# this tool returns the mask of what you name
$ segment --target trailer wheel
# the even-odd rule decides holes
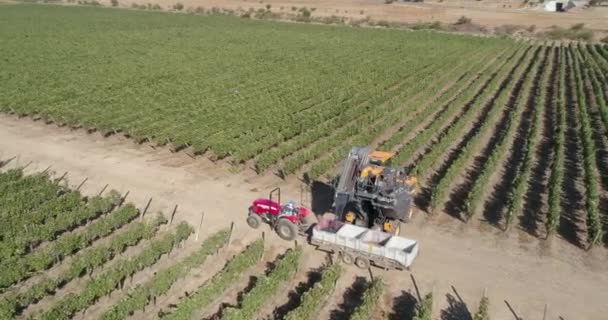
[[[355,265],[360,268],[363,269],[368,269],[370,265],[370,264],[369,260],[365,258],[357,257],[355,260]]]
[[[285,240],[290,241],[295,240],[298,234],[298,227],[294,224],[292,223],[288,220],[283,218],[279,220],[276,226],[276,231],[281,238]]]
[[[261,219],[258,215],[252,214],[254,215],[249,215],[246,220],[247,223],[251,228],[256,229],[261,225]]]
[[[351,265],[353,264],[355,260],[351,253],[346,252],[342,252],[341,254],[341,258],[342,262],[346,265]]]

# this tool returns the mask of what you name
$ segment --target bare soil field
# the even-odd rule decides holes
[[[487,226],[465,227],[463,223],[442,214],[438,217],[427,217],[421,212],[405,229],[406,236],[420,240],[421,252],[412,271],[422,292],[434,291],[435,297],[435,317],[443,319],[463,319],[457,316],[474,311],[484,289],[491,300],[490,314],[496,319],[510,319],[517,316],[526,319],[541,318],[546,304],[548,308],[547,319],[603,319],[608,312],[608,266],[608,251],[598,246],[588,253],[556,236],[549,241],[538,240],[520,229],[506,234]],[[153,148],[147,144],[138,145],[119,135],[104,139],[97,133],[87,135],[84,131],[45,125],[39,122],[2,115],[0,119],[0,150],[2,159],[18,155],[8,167],[23,165],[31,161],[28,171],[39,171],[49,166],[59,175],[67,171],[70,183],[75,186],[88,177],[82,191],[88,194],[96,193],[106,184],[123,192],[130,191],[129,200],[144,207],[149,198],[153,198],[149,212],[171,212],[175,205],[179,205],[176,217],[198,227],[202,211],[204,215],[202,233],[207,234],[235,222],[234,250],[260,235],[247,227],[244,217],[251,200],[265,196],[271,187],[281,186],[285,198],[301,200],[308,206],[312,195],[302,192],[302,184],[294,177],[282,180],[272,175],[258,176],[251,170],[234,171],[228,164],[221,162],[214,163],[202,157],[191,158],[186,152],[171,153],[167,148]],[[388,285],[387,296],[401,299],[383,299],[378,318],[392,317],[407,301],[408,293],[414,292],[412,282],[407,272],[373,270],[385,279]],[[338,288],[321,313],[336,318],[348,314],[348,288],[356,291],[358,277],[368,277],[367,273],[350,267],[337,284]],[[326,258],[325,254],[306,248],[306,265],[317,266]],[[266,229],[272,247],[280,249],[292,245],[281,241]]]
[[[449,24],[456,22],[460,17],[465,16],[472,19],[473,23],[492,28],[504,25],[518,25],[529,26],[533,25],[540,29],[544,29],[554,25],[564,27],[568,27],[574,24],[583,23],[593,30],[608,32],[608,7],[600,7],[586,8],[578,7],[563,13],[544,12],[542,5],[532,6],[525,5],[520,1],[505,0],[501,1],[427,1],[418,3],[396,2],[387,5],[382,1],[363,0],[359,1],[343,0],[320,1],[316,0],[185,0],[181,1],[171,0],[155,0],[151,1],[137,0],[118,1],[121,5],[130,6],[134,3],[141,4],[151,3],[158,4],[165,9],[170,9],[179,1],[186,8],[202,7],[208,10],[215,8],[242,10],[266,8],[269,4],[271,12],[282,13],[294,12],[293,8],[305,7],[310,9],[314,8],[313,16],[324,17],[334,16],[358,19],[369,18],[376,21],[403,22],[412,23],[437,21]],[[110,6],[110,0],[102,0],[101,3]]]

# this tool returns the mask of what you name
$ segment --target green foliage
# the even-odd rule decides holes
[[[489,311],[489,298],[488,298],[484,296],[481,300],[480,303],[478,310],[475,314],[473,318],[473,320],[490,320]]]
[[[184,6],[182,3],[179,2],[177,3],[174,5],[173,4],[173,9],[179,11],[183,10]]]
[[[250,245],[242,252],[227,263],[225,267],[202,286],[194,293],[181,299],[176,307],[171,313],[165,314],[161,312],[161,318],[173,320],[186,319],[190,319],[195,311],[207,306],[219,297],[241,277],[242,273],[254,266],[260,261],[264,252],[264,243],[261,238]]]
[[[365,291],[363,295],[362,303],[356,307],[350,319],[353,320],[366,320],[371,319],[375,309],[377,308],[379,299],[384,291],[385,285],[381,278],[375,278],[369,285]]]
[[[433,297],[432,293],[429,293],[423,297],[422,300],[417,303],[416,308],[416,313],[413,319],[414,320],[432,320]]]
[[[578,52],[575,48],[570,47],[567,57],[569,58],[569,67],[572,68],[573,74],[570,78],[570,83],[573,90],[572,94],[576,97],[576,104],[578,108],[578,120],[581,125],[579,133],[583,148],[583,159],[585,190],[586,189],[585,205],[587,212],[587,223],[588,241],[590,245],[596,245],[602,241],[605,233],[601,220],[600,207],[600,178],[597,166],[596,152],[597,147],[593,138],[593,131],[590,116],[587,110],[589,101],[587,101],[584,84],[581,71],[581,58]]]
[[[130,292],[128,297],[113,305],[111,309],[104,313],[100,318],[105,320],[118,319],[124,319],[137,310],[143,310],[148,303],[153,299],[167,292],[176,281],[187,276],[191,269],[202,264],[209,256],[215,253],[226,244],[230,233],[229,229],[224,229],[205,240],[198,251],[168,268],[158,272],[150,279],[145,283]]]
[[[76,257],[71,263],[68,269],[54,278],[45,277],[36,283],[26,291],[17,293],[13,292],[7,293],[0,301],[0,318],[14,318],[19,310],[25,308],[31,304],[39,301],[47,295],[54,293],[56,289],[69,282],[94,270],[124,251],[127,247],[134,246],[142,240],[152,238],[156,233],[160,225],[167,222],[165,218],[160,215],[148,223],[136,223],[123,232],[113,237],[108,245],[99,246],[88,248]]]
[[[2,267],[11,271],[0,273],[0,287],[4,288],[28,277],[34,272],[46,270],[57,262],[61,261],[65,256],[70,255],[88,246],[95,240],[105,236],[137,217],[140,213],[133,205],[127,205],[110,214],[102,217],[92,222],[80,232],[70,233],[63,235],[43,248],[21,258],[3,261]]]
[[[142,251],[132,258],[126,258],[119,261],[106,271],[95,278],[87,282],[81,292],[77,293],[71,293],[63,297],[54,304],[52,308],[41,315],[39,319],[48,320],[70,319],[77,312],[84,310],[93,304],[101,297],[110,293],[119,287],[127,277],[152,265],[158,261],[162,255],[171,252],[172,249],[187,238],[194,230],[186,223],[182,221],[177,227],[174,233],[167,234],[161,238],[152,242]]]
[[[297,271],[300,263],[300,259],[302,255],[302,248],[299,246],[294,249],[289,249],[268,275],[258,278],[254,288],[243,296],[238,308],[227,308],[223,314],[222,320],[239,320],[254,319],[261,307],[267,302],[269,298],[273,296],[279,288],[279,286],[289,280]]]
[[[495,92],[495,96],[490,98],[494,100],[480,127],[459,151],[458,155],[446,172],[432,191],[431,200],[431,207],[433,211],[440,209],[446,196],[451,192],[451,187],[453,182],[462,172],[469,161],[477,152],[480,147],[480,143],[484,137],[489,136],[498,122],[503,111],[502,106],[505,106],[517,81],[510,81],[503,86],[501,83],[495,83],[491,91]],[[522,75],[526,68],[531,63],[533,55],[527,54],[515,67],[513,78],[518,80]],[[499,82],[504,82],[509,78],[504,78]],[[535,51],[537,54],[540,49],[539,47]]]
[[[119,1],[117,0],[111,0],[111,5],[114,7],[118,7],[119,5]]]
[[[550,30],[545,33],[546,37],[552,40],[569,40],[588,41],[592,41],[594,36],[593,31],[584,27],[584,24],[576,24],[567,29],[562,27],[552,26]]]
[[[151,15],[138,12],[76,7],[65,8],[17,5],[0,11],[0,38],[9,40],[1,48],[0,70],[11,75],[11,82],[0,76],[0,111],[39,116],[43,120],[63,124],[96,128],[103,132],[121,131],[139,141],[145,140],[178,148],[190,146],[196,154],[209,150],[218,158],[230,157],[236,164],[252,160],[260,171],[281,167],[285,159],[286,172],[295,172],[325,153],[358,143],[368,144],[388,128],[380,123],[397,123],[417,108],[409,99],[422,88],[430,94],[442,88],[431,85],[433,79],[465,61],[472,63],[477,52],[497,54],[514,45],[510,41],[391,30],[340,28],[324,29],[313,25],[264,23],[225,16],[179,16],[167,14]],[[339,162],[344,153],[333,153],[312,171],[322,176]],[[28,49],[33,39],[54,44],[35,52]],[[42,24],[24,26],[27,17],[43,15]],[[69,39],[49,37],[67,28],[73,31]],[[198,64],[187,63],[188,59],[171,59],[167,56],[200,57]],[[36,58],[37,54],[56,60],[57,64],[46,64]],[[32,78],[16,66],[25,66],[40,76]],[[300,12],[295,13],[309,19],[314,16],[309,8]],[[36,87],[36,91],[24,94],[23,87]],[[125,37],[110,36],[117,32],[125,32]],[[69,60],[59,52],[71,52]],[[113,51],[112,55],[92,54]],[[371,120],[375,125],[360,125]],[[323,143],[311,144],[322,137]],[[329,17],[326,22],[339,23]],[[421,69],[437,73],[420,73]],[[154,45],[163,42],[162,49]],[[152,51],[154,55],[140,55]],[[31,37],[25,37],[26,28]],[[134,77],[143,81],[130,81]]]
[[[287,320],[311,320],[316,319],[317,312],[320,310],[334,290],[337,281],[342,273],[342,267],[338,264],[334,264],[324,269],[320,281],[315,284],[312,288],[303,294],[300,298],[300,303],[298,307],[287,314],[284,319]]]

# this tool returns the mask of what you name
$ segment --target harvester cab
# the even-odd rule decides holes
[[[335,188],[334,209],[340,220],[369,228],[377,229],[394,234],[398,234],[400,230],[400,222],[406,222],[411,218],[413,210],[413,197],[417,190],[416,178],[409,177],[405,174],[404,170],[390,167],[391,160],[396,154],[392,152],[374,151],[364,147],[354,147],[349,154],[345,162]]]

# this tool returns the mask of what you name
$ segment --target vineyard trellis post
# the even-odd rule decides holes
[[[77,186],[76,191],[79,191],[84,185],[88,180],[88,177],[84,177],[86,178]]]
[[[106,184],[101,190],[98,194],[98,196],[101,196],[105,191],[109,185],[110,184]]]
[[[126,199],[129,195],[130,194],[130,190],[128,190],[123,197],[121,197],[120,201],[118,205],[118,206],[122,206],[126,200]]]
[[[411,279],[415,289],[418,300],[418,301],[422,301],[422,298],[420,293],[419,288],[416,281],[414,276],[412,275],[414,274],[410,274]]]
[[[230,246],[231,242],[234,229],[234,225],[235,226],[233,221],[232,220],[231,224],[228,238],[226,248],[228,248]]]
[[[198,241],[200,233],[200,232],[204,218],[205,213],[204,212],[203,210],[201,213],[201,217],[199,225],[197,229],[197,232],[195,237],[195,241]]]
[[[169,226],[171,226],[175,216],[178,209],[178,205],[177,204],[175,205],[170,217]]]
[[[68,172],[66,171],[62,176],[54,181],[54,184],[57,185],[67,176]]]
[[[150,198],[147,203],[145,207],[141,213],[140,217],[140,221],[143,221],[144,217],[150,206],[153,198]]]

